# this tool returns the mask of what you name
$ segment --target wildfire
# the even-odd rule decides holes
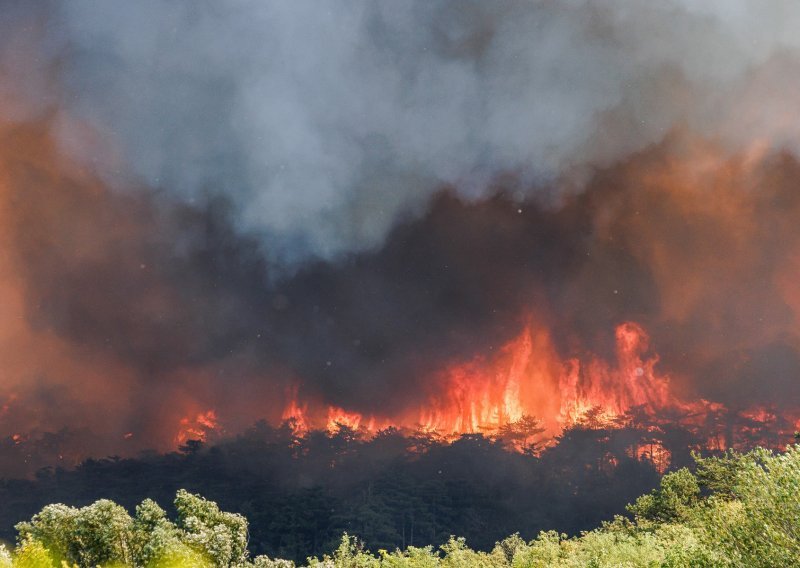
[[[388,425],[425,430],[447,436],[481,432],[492,433],[527,416],[537,416],[548,434],[555,435],[565,427],[582,419],[593,409],[602,409],[594,418],[610,422],[637,406],[651,410],[683,404],[670,394],[669,378],[656,372],[657,356],[646,357],[649,339],[645,331],[635,323],[627,322],[616,329],[617,354],[613,365],[595,356],[586,361],[574,358],[563,361],[559,359],[548,333],[532,324],[527,325],[520,335],[501,349],[499,355],[492,358],[478,357],[468,362],[447,367],[436,379],[430,395],[415,413],[407,413],[386,421]],[[329,430],[336,424],[375,432],[378,419],[330,405],[326,411],[325,426]],[[296,389],[292,389],[282,419],[292,418],[305,429],[319,421],[309,416],[308,405],[297,401]]]
[[[329,431],[334,431],[339,427],[343,425],[355,430],[363,427],[369,431],[374,431],[373,420],[365,421],[360,413],[349,412],[337,407],[329,407],[326,428]]]
[[[198,440],[203,442],[207,441],[210,432],[217,430],[219,425],[217,416],[215,410],[207,410],[207,411],[199,413],[193,417],[185,417],[180,420],[180,429],[175,439],[177,444],[183,444],[190,440]]]
[[[293,429],[298,433],[307,432],[310,428],[306,416],[308,408],[306,404],[300,404],[297,399],[298,390],[297,385],[292,385],[287,392],[288,403],[281,417],[282,422],[286,422],[290,423]]]
[[[299,431],[322,427],[332,433],[342,425],[371,435],[389,426],[408,431],[423,431],[452,439],[464,434],[481,433],[508,441],[511,448],[523,451],[548,445],[567,427],[620,428],[634,424],[655,435],[631,446],[627,452],[633,457],[650,461],[662,472],[669,466],[671,455],[656,435],[673,420],[690,429],[708,432],[705,448],[723,450],[756,437],[761,425],[777,425],[778,417],[769,409],[755,408],[736,413],[737,429],[722,431],[718,426],[731,412],[720,404],[703,400],[683,401],[672,391],[670,377],[657,371],[658,355],[650,352],[649,334],[635,322],[624,322],[615,329],[616,351],[612,362],[595,355],[560,359],[547,330],[530,322],[520,334],[491,357],[480,356],[466,362],[449,366],[433,379],[430,393],[417,410],[381,419],[333,406],[319,412],[312,412],[308,404],[298,401],[296,388],[290,389],[282,420],[291,420]]]

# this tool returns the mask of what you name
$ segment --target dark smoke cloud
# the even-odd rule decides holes
[[[270,258],[286,265],[311,257],[331,258],[380,246],[395,223],[410,214],[419,215],[442,182],[470,200],[487,196],[488,181],[500,173],[517,172],[523,189],[566,175],[581,180],[589,166],[607,165],[660,140],[676,123],[723,140],[735,150],[759,137],[777,146],[795,145],[798,139],[783,110],[794,106],[800,9],[795,2],[739,0],[697,3],[683,0],[644,4],[623,0],[608,2],[453,1],[387,3],[343,2],[333,9],[324,2],[80,1],[50,4],[8,3],[6,26],[19,31],[34,22],[39,30],[32,47],[30,33],[13,33],[4,54],[5,89],[17,94],[14,114],[30,100],[29,114],[55,104],[64,110],[52,124],[62,146],[119,187],[128,186],[132,175],[183,200],[201,199],[209,191],[223,192],[231,200],[235,226],[258,233]],[[97,133],[93,141],[81,135],[75,121],[91,124]]]
[[[790,155],[770,155],[754,163],[720,154],[713,145],[677,136],[615,167],[597,172],[583,191],[556,207],[516,198],[517,181],[496,183],[492,199],[469,203],[443,187],[425,215],[394,228],[380,250],[356,254],[338,263],[316,262],[279,281],[272,280],[258,241],[236,230],[228,202],[216,197],[192,207],[146,191],[121,193],[110,191],[92,177],[52,169],[54,149],[41,140],[47,128],[27,126],[11,130],[10,139],[29,142],[5,161],[4,170],[12,181],[5,202],[10,205],[9,244],[23,279],[27,321],[33,329],[63,337],[72,355],[101,370],[102,380],[46,367],[42,378],[29,393],[41,408],[44,392],[59,392],[76,407],[98,408],[84,393],[100,384],[122,395],[117,412],[95,417],[117,423],[114,431],[134,430],[156,441],[175,417],[171,406],[184,397],[245,423],[280,412],[286,388],[299,382],[300,396],[360,411],[388,415],[414,405],[437,388],[435,374],[448,364],[492,352],[517,335],[529,316],[549,328],[562,357],[614,356],[614,327],[624,321],[637,321],[651,333],[662,371],[669,372],[686,396],[703,396],[735,406],[755,403],[797,405],[798,340],[800,300],[793,287],[800,245],[794,229],[800,216],[796,187],[800,167]],[[50,424],[83,422],[73,413],[52,414]],[[42,390],[54,376],[61,376],[67,386]]]
[[[0,291],[8,296],[0,352],[14,360],[3,376],[3,389],[17,391],[20,408],[50,408],[58,397],[70,410],[8,415],[4,428],[82,426],[117,437],[134,430],[144,446],[173,435],[175,417],[215,407],[235,426],[280,414],[286,388],[298,383],[302,395],[355,410],[388,415],[419,402],[443,366],[495,350],[517,335],[529,316],[548,328],[562,357],[614,356],[614,327],[625,321],[640,322],[652,335],[660,366],[686,394],[736,404],[798,404],[800,294],[793,291],[800,260],[795,133],[786,113],[794,106],[798,8],[789,3],[711,2],[701,9],[677,0],[648,7],[631,3],[419,2],[397,5],[286,3],[86,2],[52,5],[8,2],[0,18],[0,111],[2,140]]]
[[[798,404],[798,305],[794,285],[799,242],[793,228],[800,217],[796,187],[797,162],[787,155],[766,158],[755,170],[707,145],[688,143],[679,136],[592,178],[585,191],[558,208],[543,207],[534,201],[518,203],[500,188],[497,198],[471,205],[446,192],[436,200],[425,218],[394,230],[381,252],[361,255],[348,263],[307,268],[286,285],[288,322],[283,344],[289,343],[304,377],[316,377],[328,401],[379,409],[414,399],[443,362],[464,360],[502,345],[518,333],[527,314],[548,325],[563,358],[598,354],[613,361],[615,350],[614,327],[624,321],[638,321],[653,334],[653,346],[661,357],[660,370],[670,373],[687,397],[702,396],[738,407],[759,403],[791,406]],[[716,163],[708,172],[696,171],[696,160]]]

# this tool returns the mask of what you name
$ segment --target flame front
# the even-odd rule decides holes
[[[787,421],[781,426],[775,413],[760,406],[735,412],[737,428],[721,432],[719,425],[731,412],[721,404],[702,400],[683,400],[672,391],[670,377],[658,371],[658,354],[650,354],[649,335],[635,322],[624,322],[615,329],[616,353],[613,362],[594,355],[560,359],[546,329],[529,321],[520,335],[506,345],[495,356],[480,356],[466,362],[450,365],[431,379],[431,392],[420,408],[392,417],[365,416],[357,412],[331,406],[317,416],[309,412],[309,405],[297,400],[297,389],[292,389],[282,419],[291,421],[300,430],[323,428],[331,432],[343,426],[371,435],[389,426],[408,431],[420,431],[450,439],[466,434],[477,433],[511,440],[511,449],[526,450],[551,444],[567,427],[620,428],[634,424],[654,433],[671,423],[693,431],[706,441],[700,446],[715,451],[753,442],[771,443],[760,438],[768,429],[776,447],[794,424]],[[628,447],[630,456],[650,461],[662,472],[670,465],[670,453],[655,436]]]
[[[448,436],[470,433],[493,433],[526,417],[534,417],[541,421],[544,434],[555,436],[565,427],[585,418],[594,409],[600,409],[599,418],[612,422],[636,406],[652,413],[668,407],[685,408],[690,406],[671,395],[669,377],[656,373],[657,356],[646,357],[649,339],[645,331],[635,323],[625,322],[616,329],[617,354],[613,364],[594,356],[582,361],[577,358],[560,360],[546,330],[529,322],[520,335],[506,345],[493,357],[479,356],[467,362],[450,365],[431,379],[431,391],[427,399],[416,409],[397,416],[381,419],[332,406],[328,407],[324,419],[308,416],[308,404],[296,400],[297,390],[292,388],[282,419],[292,418],[304,428],[325,425],[329,430],[335,423],[375,432],[375,424],[382,423],[402,428],[419,429]]]

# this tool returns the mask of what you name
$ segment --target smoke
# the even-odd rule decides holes
[[[417,398],[444,362],[469,360],[475,354],[489,355],[517,335],[528,316],[551,331],[562,358],[599,355],[611,362],[615,356],[615,328],[621,321],[639,321],[652,335],[661,371],[670,375],[677,390],[689,398],[701,396],[739,408],[758,403],[788,408],[799,403],[796,388],[800,342],[800,314],[795,286],[799,243],[793,228],[800,217],[796,188],[798,163],[788,154],[775,154],[752,162],[750,157],[729,158],[717,145],[680,136],[594,175],[581,194],[571,197],[558,210],[529,201],[519,204],[508,191],[481,203],[467,204],[451,194],[440,195],[425,218],[394,231],[380,252],[360,255],[353,262],[307,268],[285,285],[290,315],[275,318],[282,325],[281,344],[299,342],[289,349],[314,388],[323,389],[326,400],[365,409],[385,409]]]
[[[684,393],[732,404],[800,405],[794,385],[800,368],[800,299],[794,290],[800,247],[794,228],[798,220],[795,106],[798,92],[800,7],[791,2],[627,2],[414,2],[398,4],[287,2],[75,2],[65,3],[6,2],[0,16],[0,289],[5,299],[0,348],[6,366],[0,382],[11,409],[0,418],[4,430],[85,427],[118,440],[131,431],[136,448],[172,444],[177,418],[216,408],[231,430],[280,413],[287,390],[345,408],[388,415],[418,403],[444,365],[496,350],[517,335],[530,317],[549,330],[561,357],[614,357],[614,326],[633,320],[649,331],[661,368]]]
[[[797,93],[796,53],[800,8],[790,1],[694,3],[676,0],[649,5],[622,0],[608,2],[448,1],[377,4],[349,1],[332,9],[322,2],[103,2],[83,0],[36,11],[43,30],[30,64],[3,83],[27,99],[54,101],[64,113],[54,126],[63,145],[117,186],[127,186],[132,177],[191,202],[216,191],[232,200],[236,227],[261,234],[269,258],[288,265],[312,257],[327,259],[380,246],[397,221],[421,213],[440,184],[451,184],[463,198],[485,198],[490,179],[515,171],[523,191],[533,183],[569,176],[584,180],[587,167],[608,165],[658,141],[679,124],[740,149],[758,139],[780,146],[797,144],[797,132],[785,115]],[[75,121],[91,126],[97,138],[92,144],[76,133]],[[20,57],[13,45],[6,51],[12,59]]]

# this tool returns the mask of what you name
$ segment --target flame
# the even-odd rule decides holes
[[[649,347],[649,339],[644,329],[631,321],[619,325],[616,331],[616,363],[611,364],[597,357],[591,357],[585,361],[575,358],[560,361],[548,333],[529,324],[518,337],[503,348],[499,357],[492,361],[477,359],[466,364],[452,366],[445,372],[444,389],[420,411],[419,423],[424,429],[452,435],[474,432],[493,432],[526,416],[534,416],[540,419],[549,434],[555,435],[569,425],[577,423],[595,408],[594,419],[603,422],[611,422],[636,406],[653,410],[680,403],[670,395],[669,378],[656,372],[657,356],[644,357]]]
[[[632,422],[631,413],[643,414],[653,432],[672,419],[697,433],[704,448],[718,450],[755,444],[776,446],[800,425],[800,417],[765,407],[730,409],[712,401],[680,399],[674,388],[677,379],[691,383],[688,377],[671,377],[661,371],[646,330],[636,322],[623,322],[615,328],[616,350],[610,354],[560,354],[546,325],[531,315],[520,333],[505,345],[459,361],[450,361],[424,381],[429,387],[414,406],[386,416],[363,414],[352,408],[328,405],[301,396],[296,382],[269,415],[290,422],[299,434],[315,428],[334,432],[341,426],[373,433],[388,426],[434,433],[446,438],[477,432],[497,437],[520,451],[549,442],[573,425],[607,429]],[[659,285],[660,321],[685,322],[721,294],[719,288],[740,279],[738,275],[760,265],[763,249],[756,237],[764,229],[754,213],[764,206],[750,189],[754,169],[762,162],[764,149],[756,147],[742,160],[727,164],[718,153],[696,145],[686,151],[694,159],[676,158],[630,165],[628,174],[643,190],[630,193],[628,207],[638,214],[620,217],[603,209],[592,226],[600,239],[634,235],[627,244],[632,255],[643,261]],[[23,264],[18,256],[0,253],[0,287],[6,312],[0,326],[0,356],[2,360],[0,413],[15,431],[23,427],[31,432],[52,429],[68,418],[30,406],[38,384],[28,377],[44,376],[87,405],[112,405],[116,415],[139,411],[128,407],[129,393],[136,393],[140,383],[137,372],[101,350],[89,358],[51,329],[27,324]],[[68,192],[47,192],[47,209],[26,209],[14,201],[13,163],[30,165],[44,180],[36,185],[58,187],[59,179],[69,179],[86,194],[107,192],[98,180],[62,161],[48,139],[37,131],[21,132],[0,123],[0,131],[16,143],[4,145],[0,159],[0,249],[16,250],[13,228],[24,227],[24,233],[50,245],[52,223],[70,210]],[[216,410],[206,408],[214,394],[202,370],[187,368],[168,378],[180,378],[169,402],[178,401],[152,429],[165,444],[181,444],[191,439],[206,441],[221,431]],[[800,294],[796,285],[800,267],[800,242],[795,238],[793,216],[774,218],[788,227],[782,231],[788,252],[774,276],[781,301],[788,307],[787,322],[769,321],[756,329],[759,346],[793,333],[800,321]],[[665,200],[686,218],[699,219],[699,226],[711,225],[728,254],[719,254],[719,247],[706,245],[688,256],[682,242],[666,240],[665,225],[637,212],[654,210],[653,197]],[[708,345],[699,345],[691,355],[697,369],[725,344],[726,351],[749,346],[750,336],[729,338],[712,327]],[[71,246],[78,260],[102,257],[102,245],[91,231],[77,234]],[[630,454],[659,464],[670,461],[663,446],[655,441],[632,448]],[[262,396],[239,396],[235,410],[245,421],[264,411]],[[141,229],[133,223],[113,223],[114,236],[121,241],[139,238]],[[100,432],[104,426],[94,413],[82,413],[82,423]],[[169,306],[169,295],[152,300],[155,312]],[[153,434],[137,431],[132,445],[148,443]],[[36,436],[15,434],[12,443],[24,445]],[[748,310],[735,311],[734,320],[750,320]],[[114,437],[128,439],[133,435],[115,430]],[[774,203],[783,203],[781,193],[775,193]],[[741,306],[755,304],[744,299]]]
[[[595,408],[603,409],[595,418],[611,422],[635,406],[653,410],[682,404],[670,394],[669,377],[656,373],[657,356],[644,357],[649,347],[649,339],[643,328],[632,322],[625,322],[616,329],[616,363],[611,364],[595,356],[584,362],[576,358],[560,361],[547,330],[529,323],[520,335],[506,345],[493,357],[476,357],[468,362],[450,365],[434,378],[432,392],[417,410],[383,421],[339,407],[329,406],[326,411],[325,428],[331,430],[338,423],[356,429],[375,431],[377,423],[438,433],[447,436],[482,432],[491,433],[530,416],[538,418],[551,436],[559,433],[565,426],[577,423]],[[309,415],[309,405],[298,401],[296,388],[291,388],[282,420],[294,419],[305,430],[316,422]]]
[[[660,473],[664,473],[669,466],[672,458],[671,453],[658,439],[650,439],[644,443],[633,446],[629,448],[627,453],[631,457],[637,458],[641,461],[650,461]]]
[[[328,406],[318,419],[307,403],[298,402],[296,386],[288,391],[289,398],[282,416],[283,420],[292,420],[302,431],[321,426],[331,434],[343,426],[371,434],[390,426],[407,431],[423,431],[449,440],[465,434],[481,433],[507,442],[509,448],[519,451],[530,451],[550,445],[568,427],[616,429],[632,425],[652,435],[628,447],[628,456],[651,462],[661,473],[669,467],[672,455],[659,438],[664,428],[673,421],[705,438],[704,449],[719,450],[746,445],[754,441],[770,447],[781,446],[780,440],[790,427],[800,428],[800,420],[782,425],[775,411],[758,407],[733,413],[722,404],[703,400],[685,401],[673,393],[671,377],[658,371],[659,356],[651,352],[650,339],[643,327],[634,322],[624,322],[615,329],[616,350],[612,362],[595,355],[560,359],[547,330],[530,321],[520,334],[492,356],[481,356],[447,367],[431,380],[431,393],[418,409],[387,418],[378,418],[335,406]],[[773,440],[763,439],[765,426],[771,426]],[[736,427],[729,426],[733,417]]]
[[[199,413],[193,417],[185,417],[180,420],[180,429],[175,438],[176,444],[183,444],[190,440],[198,440],[205,443],[208,440],[210,432],[217,430],[219,426],[218,419],[216,413],[212,408],[206,411]]]
[[[366,430],[374,431],[374,421],[365,421],[361,414],[353,412],[347,412],[340,408],[331,406],[328,410],[328,417],[326,425],[326,429],[330,432],[334,432],[341,426],[345,426],[354,430],[360,429],[363,425]]]
[[[308,408],[307,404],[300,404],[297,397],[298,393],[298,386],[294,384],[287,389],[287,395],[288,403],[281,416],[281,421],[285,423],[289,423],[295,433],[301,434],[310,430],[309,422],[306,416]]]

